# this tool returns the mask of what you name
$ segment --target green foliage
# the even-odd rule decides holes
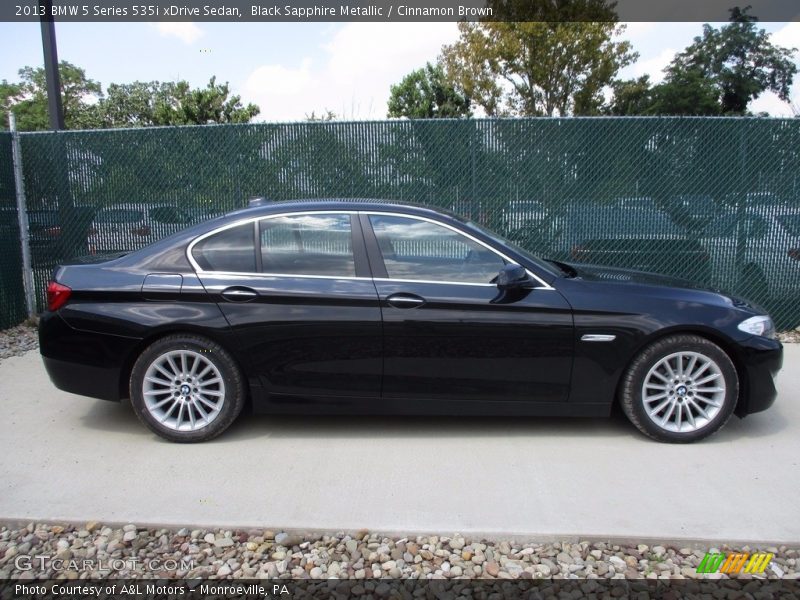
[[[231,96],[228,83],[219,84],[213,76],[206,87],[192,89],[187,81],[167,82],[135,82],[127,84],[110,84],[104,97],[101,84],[86,77],[85,71],[63,60],[59,66],[65,123],[67,129],[117,128],[162,125],[199,125],[211,123],[246,123],[260,113],[259,107],[253,104],[243,105],[239,96]],[[5,80],[0,83],[0,114],[3,129],[8,127],[8,111],[13,107],[19,131],[50,130],[47,100],[46,76],[43,68],[25,67],[19,71],[20,83],[11,83]]]
[[[722,114],[716,87],[699,69],[687,69],[670,75],[665,81],[654,88],[652,95],[653,102],[647,114],[662,115],[711,116]]]
[[[12,106],[17,119],[17,129],[24,131],[50,130],[47,102],[47,90],[45,70],[41,67],[37,68],[26,66],[19,70],[20,82],[15,84],[4,80],[0,86],[0,108],[3,128],[8,129],[8,111]],[[102,96],[102,89],[99,83],[86,77],[84,70],[66,61],[60,61],[59,70],[65,126],[72,129],[97,127],[91,102]]]
[[[748,104],[766,90],[772,91],[784,101],[788,101],[790,88],[797,70],[792,58],[797,48],[785,48],[772,44],[766,31],[757,27],[757,18],[748,14],[749,7],[731,9],[731,23],[718,29],[706,24],[703,28],[703,35],[695,38],[692,44],[676,56],[667,69],[667,82],[696,77],[696,72],[709,81],[717,94],[721,114],[746,114]]]
[[[400,83],[391,86],[390,97],[388,104],[388,117],[405,117],[414,119],[427,118],[446,118],[467,117],[471,116],[469,97],[458,91],[446,76],[442,64],[433,65],[428,62],[425,67],[414,71],[404,77]]]
[[[611,83],[611,87],[613,95],[611,101],[604,111],[608,115],[618,116],[651,114],[653,106],[653,92],[648,74],[637,79],[627,80],[618,80]]]
[[[199,125],[211,123],[243,123],[248,122],[261,111],[253,103],[243,107],[239,96],[229,97],[229,84],[218,84],[213,76],[205,88],[191,89],[187,81],[169,82],[134,82],[130,84],[110,84],[106,97],[97,106],[98,117],[103,126],[109,128],[124,127],[136,127],[156,125]]]
[[[627,41],[615,42],[611,39],[625,28],[613,22],[526,22],[459,23],[460,40],[443,48],[442,60],[453,81],[479,106],[489,115],[556,116],[598,114],[603,103],[603,89],[613,81],[618,71],[636,58]]]
[[[614,99],[605,109],[606,114],[621,115],[748,115],[748,105],[765,91],[771,91],[787,102],[790,90],[797,68],[792,59],[796,49],[777,46],[770,42],[768,32],[756,27],[757,18],[748,14],[748,7],[744,9],[731,9],[731,23],[718,29],[707,24],[703,26],[703,35],[695,38],[692,44],[676,56],[665,70],[666,75],[663,83],[650,87],[648,78],[613,83]]]

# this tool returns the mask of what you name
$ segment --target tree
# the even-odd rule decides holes
[[[106,97],[97,106],[98,117],[105,127],[136,127],[156,125],[178,125],[220,123],[247,123],[261,111],[255,104],[242,105],[239,95],[229,97],[230,91],[227,83],[221,85],[216,83],[216,78],[212,77],[205,88],[191,89],[187,81],[169,82],[134,82],[130,84],[110,84]]]
[[[99,104],[97,108],[98,117],[106,128],[137,127],[172,124],[173,99],[175,94],[175,82],[162,83],[157,81],[146,82],[136,81],[128,84],[112,84],[108,86],[106,96]]]
[[[651,114],[653,107],[653,92],[648,74],[637,79],[627,80],[618,80],[611,83],[612,99],[604,110],[605,114],[616,116],[641,115]]]
[[[697,69],[690,69],[671,76],[665,81],[654,86],[650,85],[649,76],[646,75],[637,79],[612,82],[613,97],[610,103],[604,107],[603,113],[616,116],[661,115],[701,116],[713,116],[721,114],[717,91],[712,81],[708,79]]]
[[[330,122],[336,120],[337,116],[335,112],[328,109],[324,109],[318,116],[314,110],[310,114],[306,112],[305,120],[309,122]]]
[[[663,82],[654,87],[652,91],[652,104],[649,110],[649,114],[664,115],[704,116],[715,116],[721,114],[721,109],[716,88],[713,82],[709,79],[698,69],[688,69],[683,71],[672,74]]]
[[[792,60],[797,48],[785,48],[772,44],[766,31],[756,26],[757,18],[749,14],[749,6],[743,9],[735,8],[731,9],[730,23],[718,29],[707,24],[703,25],[703,35],[695,38],[693,43],[674,58],[666,70],[666,83],[689,79],[705,78],[714,89],[721,114],[746,114],[749,103],[765,91],[772,91],[785,101],[789,101],[789,92],[798,67]]]
[[[625,28],[612,21],[582,22],[524,21],[510,22],[459,23],[460,38],[456,43],[444,47],[442,57],[446,70],[465,94],[490,115],[555,116],[597,114],[603,103],[603,89],[613,81],[619,69],[631,63],[636,57],[627,41],[615,42],[611,39]]]
[[[399,84],[392,85],[390,89],[390,98],[388,104],[388,117],[405,117],[414,119],[425,118],[438,118],[467,117],[471,116],[470,103],[469,98],[457,90],[447,78],[442,64],[433,65],[428,62],[425,67],[415,70],[404,77]]]
[[[0,84],[0,129],[7,129],[9,125],[8,122],[8,115],[10,108],[16,104],[22,93],[20,85],[8,82],[4,78]]]
[[[219,123],[247,123],[261,111],[255,104],[242,105],[240,96],[231,96],[228,83],[219,84],[213,76],[206,87],[192,89],[187,81],[167,82],[135,82],[128,84],[110,84],[104,97],[101,84],[86,77],[85,71],[63,60],[59,66],[65,123],[68,129],[110,128]],[[50,129],[47,101],[45,69],[26,66],[19,71],[21,82],[13,83],[3,80],[0,84],[0,116],[3,128],[7,128],[7,113],[12,108],[17,117],[18,129],[25,131]]]
[[[12,106],[17,119],[17,128],[23,131],[46,130],[51,128],[48,113],[46,75],[44,68],[26,66],[19,70],[20,82],[16,84],[10,83],[5,80],[0,85],[0,102],[2,102],[3,120],[2,127],[7,128],[7,112]],[[91,106],[96,99],[102,97],[102,88],[99,82],[87,78],[84,70],[66,61],[60,61],[59,70],[65,126],[69,129],[76,129],[97,126]]]

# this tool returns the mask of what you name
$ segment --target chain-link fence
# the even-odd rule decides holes
[[[676,118],[541,118],[497,120],[441,120],[267,124],[22,134],[22,150],[34,270],[41,310],[43,286],[54,265],[65,257],[135,249],[192,223],[244,205],[248,196],[261,195],[271,199],[357,197],[416,202],[449,209],[487,225],[538,254],[559,259],[599,263],[682,276],[766,304],[783,328],[800,324],[800,308],[794,300],[800,290],[800,119]]]
[[[21,249],[15,197],[15,184],[12,151],[12,136],[6,132],[0,132],[0,330],[23,321],[26,315],[26,310],[21,265]]]

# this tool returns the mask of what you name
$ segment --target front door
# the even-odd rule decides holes
[[[502,298],[492,280],[508,260],[476,239],[447,225],[418,217],[388,214],[368,214],[361,221],[367,238],[384,324],[384,368],[383,395],[384,399],[467,400],[486,402],[565,402],[568,397],[573,355],[573,321],[569,305],[559,292],[549,286],[524,292],[517,297]]]

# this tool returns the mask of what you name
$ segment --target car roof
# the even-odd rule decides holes
[[[399,203],[387,200],[371,199],[345,199],[331,198],[329,199],[309,199],[278,201],[268,201],[257,206],[235,210],[225,214],[225,218],[233,217],[238,218],[257,217],[263,215],[279,214],[285,212],[320,211],[373,211],[405,213],[421,216],[445,216],[460,221],[465,221],[462,217],[445,208],[435,207],[414,203]]]

